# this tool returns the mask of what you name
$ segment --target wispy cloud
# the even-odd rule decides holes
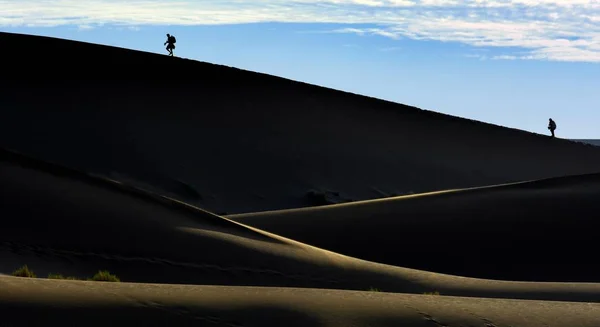
[[[122,1],[114,0],[0,0],[0,26],[49,26],[64,25],[91,26],[99,24],[119,24],[140,26],[150,24],[206,25],[269,22],[305,23],[335,23],[348,24],[346,28],[336,30],[331,32],[352,33],[365,36],[375,35],[397,39],[435,40],[445,42],[456,42],[476,47],[488,48],[492,47],[525,49],[528,53],[518,56],[508,53],[495,59],[517,59],[600,62],[600,0],[201,0],[181,0],[177,1],[139,0]],[[366,23],[376,27],[362,28]]]
[[[518,59],[523,58],[523,56],[519,57],[520,56],[510,55],[497,55],[499,56],[494,56],[490,59],[495,60],[514,60]]]
[[[463,55],[468,58],[479,59],[477,60],[484,61],[488,59],[488,56],[484,54],[476,53],[472,53],[468,54]],[[503,58],[497,58],[500,59],[505,59]]]
[[[93,26],[89,25],[79,25],[78,28],[78,30],[83,31],[90,30],[94,28]]]
[[[384,48],[379,48],[379,51],[386,52],[401,51],[402,49],[402,47],[382,47]]]

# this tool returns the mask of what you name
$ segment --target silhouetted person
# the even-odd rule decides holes
[[[557,127],[555,122],[550,118],[549,120],[548,129],[550,130],[552,138],[553,137],[555,137],[555,131]]]
[[[166,49],[169,53],[170,56],[173,56],[173,51],[175,48],[176,38],[173,36],[169,34],[165,34],[167,35],[167,41],[163,44],[168,46],[166,48]]]

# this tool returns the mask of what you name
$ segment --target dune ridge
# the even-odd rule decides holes
[[[600,166],[600,148],[448,115],[404,105],[225,66],[111,47],[50,38],[0,33],[0,41],[22,49],[19,53],[3,52],[0,61],[27,68],[49,78],[0,80],[4,93],[0,101],[6,119],[0,120],[0,146],[155,191],[216,213],[230,214],[314,206],[318,204],[306,196],[312,191],[329,194],[328,202],[339,203],[414,193],[488,185],[573,174],[596,173]],[[70,57],[44,51],[61,47]],[[167,75],[169,71],[186,72],[174,81]],[[99,65],[109,59],[112,65]]]
[[[0,33],[0,41],[21,51],[0,53],[0,61],[36,72],[37,78],[2,80],[0,142],[0,324],[13,326],[81,325],[208,326],[370,326],[596,327],[600,325],[600,283],[596,277],[594,220],[600,188],[600,149],[592,146],[511,129],[239,69],[124,49],[51,38]],[[46,279],[51,273],[85,279],[101,269],[117,275],[122,283]],[[26,264],[39,278],[13,277],[10,272]],[[181,79],[171,80],[171,71],[183,71]],[[70,56],[46,52],[56,48]],[[344,202],[334,206],[305,207]]]
[[[17,266],[31,262],[30,266],[51,267],[42,273],[62,272],[68,275],[89,275],[95,270],[103,268],[116,271],[125,281],[164,283],[263,286],[306,287],[364,290],[374,287],[393,292],[418,293],[437,291],[450,295],[595,302],[600,300],[600,283],[530,283],[493,281],[452,276],[374,263],[334,253],[234,222],[179,202],[174,203],[196,211],[179,211],[156,200],[155,196],[140,196],[139,192],[117,192],[105,188],[122,189],[116,184],[107,182],[104,187],[91,183],[69,169],[69,174],[61,174],[57,168],[45,173],[44,168],[55,167],[37,163],[33,169],[31,159],[21,160],[22,156],[11,154],[1,156],[0,178],[4,187],[0,195],[3,228],[0,237],[4,241],[0,251],[3,257],[1,272],[8,273]],[[213,222],[219,219],[223,220],[219,225]]]
[[[572,139],[572,141],[583,143],[585,143],[596,146],[600,146],[600,140],[598,139]]]
[[[599,223],[594,213],[600,211],[600,173],[560,177],[494,186],[445,191],[313,208],[306,208],[232,215],[228,218],[280,235],[336,252],[371,261],[457,275],[496,279],[541,281],[600,281],[595,273],[600,268],[600,264],[589,258],[594,256],[596,233]]]

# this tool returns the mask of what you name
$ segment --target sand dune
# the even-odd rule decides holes
[[[327,193],[329,202],[370,199],[444,189],[478,186],[574,174],[597,173],[600,166],[600,148],[441,114],[417,108],[228,67],[130,50],[49,38],[0,33],[0,42],[13,45],[21,51],[0,53],[0,60],[36,73],[36,79],[28,77],[0,81],[3,92],[0,103],[4,115],[0,122],[0,145],[44,159],[145,187],[217,213],[236,213],[304,207],[322,203],[306,197],[307,192]],[[171,73],[186,73],[174,80]],[[545,126],[547,117],[540,117],[540,124]]]
[[[88,276],[101,269],[113,271],[125,281],[180,284],[199,284],[326,288],[335,289],[366,290],[373,287],[390,292],[419,293],[436,291],[448,295],[593,302],[600,302],[600,284],[582,283],[518,283],[465,278],[397,267],[360,260],[317,248],[240,224],[179,202],[141,192],[107,181],[4,151],[1,156],[0,179],[3,187],[0,191],[1,225],[0,272],[7,273],[20,266],[26,264],[43,276],[49,273],[61,273],[74,276]]]
[[[600,263],[589,259],[595,256],[597,245],[597,231],[600,226],[597,213],[600,209],[600,174],[592,174],[557,178],[512,184],[401,197],[331,206],[228,216],[229,218],[273,233],[326,249],[372,261],[458,275],[497,279],[547,281],[600,281],[597,273]]]
[[[415,108],[237,69],[135,51],[55,39],[0,33],[0,41],[19,49],[19,53],[1,52],[0,61],[35,72],[36,78],[1,80],[0,164],[0,326],[82,325],[207,326],[375,326],[596,327],[600,325],[600,288],[594,238],[600,188],[600,148],[454,117]],[[575,175],[516,184],[475,188],[306,209],[263,212],[225,217],[211,212],[238,213],[362,200],[409,193],[487,185],[567,175]],[[85,279],[99,270],[109,270],[124,282],[114,283],[44,279],[51,272]],[[11,272],[26,263],[40,278],[11,277]],[[185,79],[172,80],[171,72],[185,72]]]
[[[120,284],[20,279],[0,276],[0,308],[3,323],[12,326],[45,326],[52,325],[105,326],[137,325],[150,326],[297,326],[301,327],[312,326],[371,326],[375,327],[394,326],[418,327],[439,326],[449,327],[468,326],[503,327],[511,326],[528,327],[563,327],[567,326],[596,327],[600,324],[600,304],[487,299],[363,292],[305,289],[139,284]]]
[[[596,139],[595,140],[585,139],[575,139],[577,140],[573,140],[573,141],[585,143],[597,146],[600,146],[600,140]]]

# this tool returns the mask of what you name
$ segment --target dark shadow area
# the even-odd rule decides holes
[[[451,116],[400,104],[225,66],[126,49],[45,37],[0,33],[0,42],[13,45],[21,51],[0,53],[0,61],[21,68],[22,76],[0,78],[1,97],[0,146],[12,149],[86,172],[106,176],[127,176],[126,182],[153,185],[153,191],[165,193],[213,212],[236,213],[302,207],[325,201],[307,201],[305,194],[309,189],[330,189],[338,191],[348,199],[361,200],[379,197],[373,189],[389,195],[399,189],[418,193],[443,189],[486,185],[564,175],[597,172],[600,165],[600,149],[565,140]],[[173,79],[170,72],[177,72],[179,78]],[[253,194],[262,194],[259,202]],[[61,53],[47,51],[59,48]]]
[[[600,268],[600,261],[591,259],[596,256],[597,240],[600,221],[597,214],[600,210],[600,174],[589,174],[500,186],[405,199],[390,199],[377,203],[359,203],[323,208],[232,216],[230,218],[255,227],[325,249],[366,260],[393,265],[462,276],[492,279],[525,281],[600,282],[597,272]]]
[[[60,177],[66,177],[73,180],[78,180],[101,188],[123,193],[132,196],[166,207],[170,209],[185,213],[191,216],[197,216],[197,220],[219,227],[227,228],[236,230],[245,231],[246,229],[204,210],[171,199],[127,184],[116,183],[102,177],[94,176],[78,170],[24,155],[20,153],[0,148],[0,162],[6,162],[11,164],[15,164],[21,167],[42,171],[42,172]]]

